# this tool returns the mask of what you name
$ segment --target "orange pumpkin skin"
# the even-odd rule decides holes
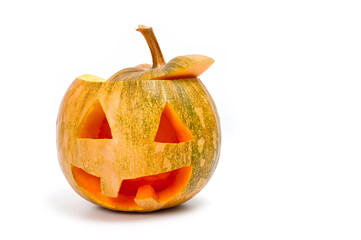
[[[112,210],[148,212],[175,206],[187,201],[199,192],[206,184],[215,170],[220,155],[220,126],[215,104],[201,81],[196,77],[214,62],[210,58],[192,55],[173,59],[172,69],[166,65],[151,70],[148,65],[122,70],[107,80],[88,75],[79,76],[71,85],[62,100],[57,120],[57,143],[60,166],[69,183],[79,195],[96,204]],[[192,76],[192,78],[176,79],[176,76]],[[162,77],[169,80],[158,80]],[[188,60],[194,56],[196,60]]]

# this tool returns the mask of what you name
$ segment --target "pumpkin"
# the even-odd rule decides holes
[[[116,73],[107,80],[91,75],[84,75],[76,78],[67,91],[61,103],[57,120],[57,146],[60,165],[65,176],[72,187],[78,194],[93,203],[112,210],[148,212],[180,205],[195,196],[206,184],[215,170],[220,155],[220,124],[215,105],[210,95],[198,77],[215,61],[211,58],[199,55],[190,55],[177,57],[166,63],[152,29],[141,24],[138,29],[144,36],[150,48],[153,60],[153,65],[144,64],[122,70]]]

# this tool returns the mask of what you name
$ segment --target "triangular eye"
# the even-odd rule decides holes
[[[193,137],[191,133],[174,111],[167,103],[161,115],[160,121],[157,133],[154,141],[156,142],[165,143],[177,143],[189,141],[193,139]]]
[[[110,127],[107,119],[103,109],[99,101],[96,101],[93,105],[88,111],[83,119],[81,125],[80,123],[80,128],[78,137],[80,138],[101,139],[112,139],[112,135]]]

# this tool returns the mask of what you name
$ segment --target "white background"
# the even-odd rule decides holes
[[[276,1],[186,1],[40,1],[0,1],[0,61],[1,91],[0,96],[1,186],[0,201],[1,239],[214,239],[361,239],[361,1],[330,0]],[[120,69],[151,61],[149,50],[141,34],[135,31],[138,24],[152,25],[166,60],[184,54],[202,54],[214,58],[216,62],[201,78],[216,102],[222,123],[222,151],[218,168],[207,186],[194,198],[180,207],[149,214],[135,214],[112,212],[95,206],[79,197],[69,186],[58,165],[55,141],[55,122],[60,101],[67,88],[77,76],[87,73],[107,78]]]

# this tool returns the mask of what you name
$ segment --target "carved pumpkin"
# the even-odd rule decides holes
[[[190,199],[205,186],[215,169],[219,158],[220,148],[220,127],[216,109],[211,97],[202,83],[197,77],[207,69],[214,61],[208,57],[198,55],[178,56],[166,64],[151,28],[140,25],[138,29],[144,36],[151,50],[154,66],[144,64],[121,70],[107,80],[89,75],[80,76],[71,84],[62,101],[57,120],[57,146],[60,165],[68,181],[75,191],[86,199],[105,208],[122,211],[151,211],[176,206]]]

